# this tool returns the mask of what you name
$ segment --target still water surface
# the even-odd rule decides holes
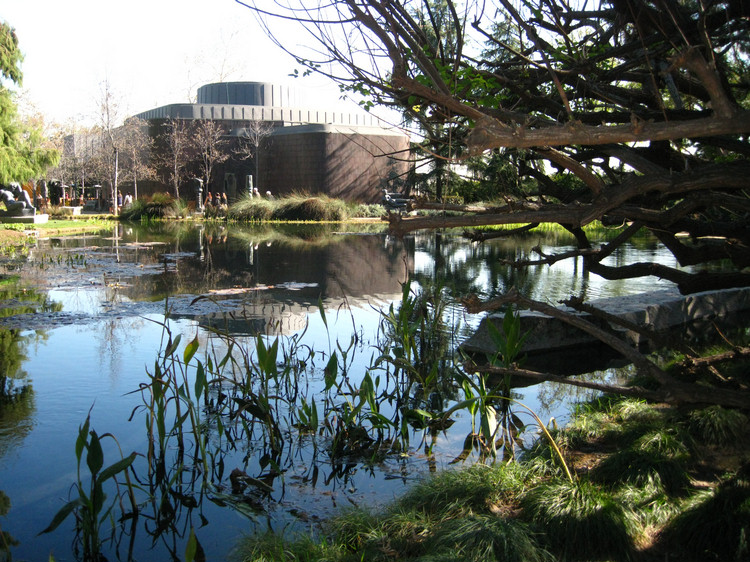
[[[229,334],[252,350],[256,333],[266,334],[268,341],[298,337],[325,360],[340,341],[345,347],[355,334],[350,371],[361,377],[377,352],[381,312],[399,304],[403,282],[411,278],[414,288],[440,285],[449,299],[474,292],[486,299],[514,286],[532,297],[553,303],[573,295],[591,298],[641,292],[659,287],[659,279],[609,283],[582,273],[574,261],[517,272],[498,260],[528,257],[535,245],[547,252],[572,248],[572,239],[543,233],[473,245],[455,233],[418,234],[401,240],[390,237],[379,227],[240,227],[164,225],[150,228],[119,225],[116,230],[72,237],[41,239],[26,259],[4,263],[4,273],[20,274],[28,293],[14,296],[19,307],[36,297],[33,313],[0,318],[0,332],[12,340],[13,359],[0,360],[3,398],[0,408],[0,489],[10,499],[10,510],[0,520],[0,528],[20,542],[10,551],[18,560],[72,559],[73,518],[50,534],[38,535],[61,506],[73,496],[72,483],[76,481],[75,438],[89,411],[97,434],[113,433],[124,453],[146,451],[143,417],[135,410],[142,402],[137,390],[165,346],[165,324],[186,342],[197,336],[202,360],[207,352],[221,357],[226,343],[214,330]],[[252,514],[216,503],[216,497],[231,494],[227,475],[236,467],[252,477],[268,477],[262,444],[244,443],[224,459],[224,480],[210,502],[200,493],[177,510],[178,532],[158,536],[146,513],[130,534],[117,536],[118,545],[107,544],[108,559],[124,558],[129,549],[136,560],[182,559],[191,526],[211,561],[226,558],[240,536],[269,528],[301,530],[349,505],[376,506],[389,501],[430,471],[453,468],[476,460],[474,454],[462,463],[453,463],[472,427],[466,413],[459,413],[452,429],[436,435],[429,451],[415,433],[409,451],[368,459],[333,460],[323,444],[287,428],[290,445],[279,458],[281,473],[267,479],[274,491],[252,502]],[[516,396],[546,420],[553,417],[563,424],[573,403],[587,394],[550,385],[519,389]],[[642,240],[610,257],[613,262],[656,261],[675,267],[672,257],[650,240]],[[446,320],[455,326],[454,346],[479,322],[456,305],[447,307]],[[314,399],[324,380],[320,364],[303,383]],[[107,445],[105,465],[118,459],[112,445]]]

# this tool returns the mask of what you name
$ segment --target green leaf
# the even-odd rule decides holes
[[[103,465],[103,452],[99,438],[96,432],[93,429],[90,433],[90,441],[87,454],[86,461],[92,476],[96,475]]]
[[[423,417],[428,419],[432,419],[434,417],[431,413],[421,409],[417,408],[411,410],[410,411],[415,413]]]
[[[257,401],[252,401],[240,398],[234,398],[235,402],[240,406],[240,411],[246,411],[259,420],[263,420],[269,415],[269,410],[261,403]]]
[[[103,490],[101,482],[97,479],[94,486],[94,490],[92,494],[92,513],[90,514],[92,517],[96,514],[99,514],[101,512],[107,496],[106,495]]]
[[[197,335],[195,337],[186,347],[183,354],[184,363],[188,364],[193,357],[197,351],[199,347],[199,343]]]
[[[319,420],[318,413],[316,405],[314,398],[313,397],[311,404],[311,413],[310,426],[316,431],[319,425]]]
[[[178,334],[175,339],[168,342],[168,346],[165,352],[165,357],[168,357],[174,354],[178,347],[181,340],[181,334]]]
[[[66,504],[57,512],[48,526],[38,534],[48,533],[53,531],[66,519],[69,514],[82,505],[80,498],[71,501]]]
[[[99,481],[103,482],[121,472],[129,467],[134,461],[136,457],[136,453],[134,452],[128,456],[116,462],[103,470],[99,476]]]
[[[204,390],[207,386],[207,380],[203,364],[199,361],[197,366],[194,387],[195,397],[197,401],[201,396]]]
[[[321,317],[322,320],[326,328],[328,328],[327,320],[325,310],[323,304],[322,298],[320,297],[319,296],[318,303],[318,307]]]
[[[326,391],[330,390],[333,386],[335,384],[338,372],[338,364],[337,355],[334,350],[324,370],[325,389]]]
[[[90,413],[86,419],[86,420],[82,426],[79,426],[79,431],[75,446],[75,452],[79,465],[82,457],[82,453],[87,441],[88,434],[90,422]]]
[[[195,534],[193,526],[191,526],[185,552],[185,558],[186,562],[194,562],[195,558],[198,548],[198,541]]]

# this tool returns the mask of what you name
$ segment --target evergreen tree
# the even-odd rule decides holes
[[[0,22],[0,183],[4,184],[15,181],[23,182],[43,175],[46,168],[56,165],[60,157],[57,151],[42,147],[43,137],[41,129],[25,123],[19,118],[14,93],[7,84],[19,86],[22,84],[22,73],[20,67],[23,58],[14,29],[5,22]]]

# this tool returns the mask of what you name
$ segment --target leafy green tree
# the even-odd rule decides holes
[[[21,182],[43,176],[46,169],[57,164],[59,160],[59,152],[43,146],[44,140],[41,128],[24,122],[19,118],[14,93],[8,86],[8,82],[20,86],[22,82],[22,73],[20,67],[23,58],[15,31],[7,22],[0,22],[0,183]]]

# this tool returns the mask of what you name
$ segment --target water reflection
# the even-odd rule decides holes
[[[36,408],[33,389],[28,378],[28,374],[23,368],[23,363],[26,358],[26,346],[33,340],[31,336],[22,335],[19,330],[0,328],[0,460],[19,447],[32,431]],[[0,525],[0,559],[12,560],[11,548],[17,545],[18,541],[8,532],[2,530],[2,525]],[[10,513],[11,501],[3,489],[0,489],[0,518],[4,518]],[[4,291],[5,297],[10,297],[7,283]]]
[[[37,425],[24,444],[7,441],[18,457],[0,465],[0,479],[13,485],[14,516],[23,530],[22,557],[37,560],[69,541],[69,536],[33,538],[59,507],[75,474],[70,460],[75,430],[93,404],[92,423],[117,436],[124,452],[141,451],[135,474],[142,492],[138,525],[123,530],[113,549],[141,560],[181,557],[191,528],[196,529],[210,558],[221,558],[241,532],[306,524],[342,505],[386,501],[422,473],[443,468],[456,458],[476,459],[489,442],[479,442],[473,416],[458,411],[452,427],[439,416],[450,403],[462,399],[465,391],[455,380],[450,353],[460,341],[453,322],[460,320],[466,332],[476,323],[450,301],[471,291],[489,297],[515,286],[548,300],[603,291],[596,281],[567,267],[535,268],[522,272],[504,266],[501,260],[529,256],[535,245],[567,242],[535,236],[474,245],[443,232],[394,240],[382,232],[350,232],[331,227],[273,229],[165,224],[147,228],[119,225],[116,231],[40,241],[20,276],[42,288],[46,298],[61,304],[58,313],[45,307],[1,320],[20,345],[15,377],[27,370],[34,385],[27,418]],[[161,325],[168,309],[173,341],[182,336],[174,365],[179,366],[186,343],[197,339],[205,372],[213,374],[198,394],[195,359],[164,409],[192,396],[199,421],[180,444],[169,424],[160,437],[158,424],[148,425],[159,409],[152,401],[158,351],[170,346]],[[513,391],[543,417],[562,417],[570,402],[545,387]],[[254,350],[258,341],[271,346],[271,336],[283,335],[276,360],[264,363]],[[402,284],[409,279],[428,297],[420,303],[403,299]],[[30,352],[22,342],[43,327],[51,341]],[[259,366],[290,370],[271,385]],[[518,423],[506,409],[503,422],[513,442]],[[26,475],[41,483],[33,491],[22,487]],[[227,513],[227,505],[248,517],[240,520]],[[328,386],[335,356],[335,384]],[[145,440],[143,426],[156,428]],[[294,345],[305,352],[290,356]],[[167,364],[162,357],[159,367],[163,375]],[[239,353],[227,360],[229,348]],[[390,319],[381,325],[382,310]]]

